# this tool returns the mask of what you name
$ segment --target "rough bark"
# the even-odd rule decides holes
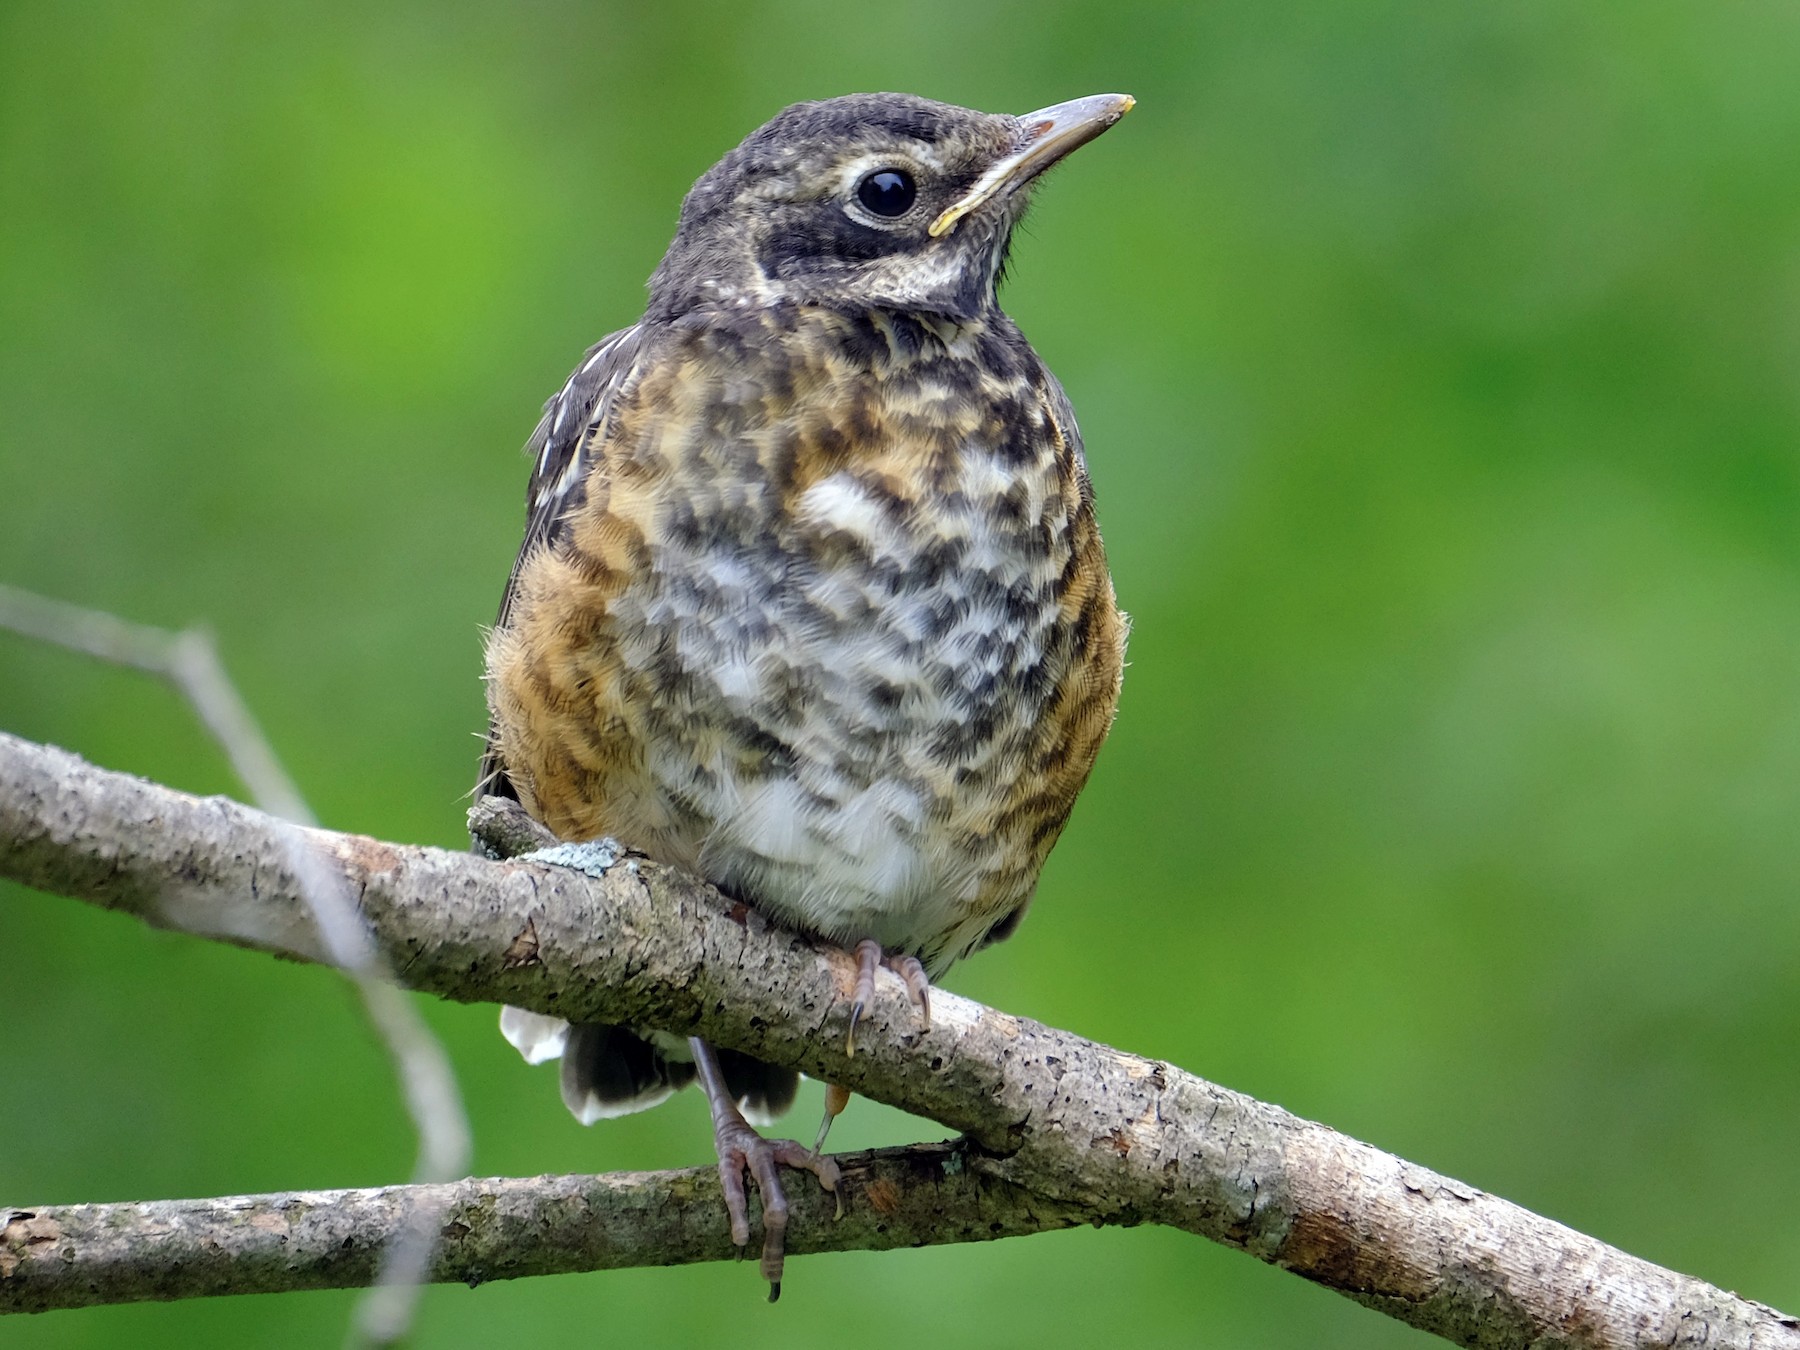
[[[449,1184],[303,1192],[207,1199],[0,1209],[0,1311],[35,1311],[131,1301],[365,1286],[375,1277],[385,1242],[424,1204],[440,1215],[439,1240],[428,1279],[469,1284],[527,1276],[728,1259],[735,1256],[715,1166],[668,1172],[474,1179]],[[867,1250],[989,1240],[1069,1227],[1085,1221],[1083,1213],[969,1168],[965,1146],[931,1144],[840,1156],[845,1211],[837,1219],[833,1197],[814,1186],[793,1187],[789,1253]]]
[[[1182,1071],[942,993],[934,995],[932,1027],[921,1030],[898,980],[884,974],[853,1059],[843,1052],[851,958],[777,929],[685,875],[627,856],[599,879],[522,860],[503,862],[313,830],[309,842],[344,878],[402,983],[457,1000],[503,1002],[576,1019],[645,1022],[781,1062],[965,1132],[969,1171],[1030,1193],[1052,1213],[1093,1222],[1169,1224],[1245,1250],[1409,1323],[1471,1347],[1800,1346],[1800,1321],[1643,1261],[1496,1198]],[[92,767],[64,752],[0,736],[0,876],[137,915],[149,922],[302,959],[321,959],[276,821],[227,800],[201,799]],[[810,1239],[798,1221],[790,1232],[795,1251]],[[0,1276],[0,1307],[8,1304],[9,1277]]]

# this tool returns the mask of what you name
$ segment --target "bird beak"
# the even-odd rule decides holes
[[[928,228],[931,238],[947,235],[961,219],[997,195],[1018,189],[1069,153],[1100,135],[1133,108],[1136,99],[1126,94],[1102,94],[1061,103],[1018,118],[1024,138],[1018,148],[987,169],[965,195],[942,212]]]

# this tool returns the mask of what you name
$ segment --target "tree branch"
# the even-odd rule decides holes
[[[1182,1071],[939,992],[931,1028],[920,1030],[899,980],[883,974],[854,1059],[843,1053],[851,958],[778,929],[688,877],[637,857],[620,860],[600,879],[524,861],[504,862],[314,830],[309,842],[341,876],[402,983],[457,1000],[503,1002],[571,1019],[648,1023],[780,1062],[964,1131],[968,1172],[1027,1193],[1058,1221],[1165,1223],[1243,1249],[1413,1325],[1470,1346],[1800,1346],[1800,1321],[1633,1257],[1492,1196]],[[149,922],[297,958],[323,959],[275,822],[225,799],[201,799],[90,766],[65,752],[0,735],[0,876],[137,915]],[[794,1250],[819,1249],[811,1208],[789,1230]],[[0,1277],[0,1307],[17,1306],[20,1264]]]
[[[430,1207],[441,1232],[427,1278],[468,1284],[537,1275],[719,1260],[734,1256],[716,1166],[668,1172],[478,1179],[446,1184],[287,1193],[199,1200],[0,1209],[0,1310],[30,1312],[131,1301],[365,1286],[375,1277],[385,1243],[423,1206]],[[967,1166],[968,1149],[960,1144],[930,1144],[840,1156],[845,1216],[835,1219],[835,1199],[815,1186],[793,1188],[789,1253],[884,1249],[998,1239],[1075,1226],[1086,1215]]]

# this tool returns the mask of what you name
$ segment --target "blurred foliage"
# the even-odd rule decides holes
[[[328,824],[455,847],[482,719],[477,653],[520,531],[526,466],[513,452],[586,343],[634,318],[688,182],[787,101],[885,87],[1013,112],[1103,89],[1136,93],[1140,110],[1053,177],[1020,247],[1008,302],[1080,410],[1133,647],[1119,726],[1019,938],[951,976],[969,994],[1196,1070],[1512,1198],[1643,1255],[1791,1309],[1800,1306],[1800,1072],[1800,43],[1792,4],[1331,3],[758,5],[14,3],[0,12],[0,578],[147,623],[211,623],[243,690]],[[10,888],[0,909],[7,1010],[0,1196],[11,1202],[123,1199],[390,1182],[408,1173],[411,1145],[387,1068],[338,980]],[[1114,1333],[1141,1345],[1423,1345],[1423,1336],[1199,1239],[1150,1230],[1073,1233],[992,1247],[799,1260],[775,1309],[747,1267],[635,1272],[429,1292],[418,1344],[605,1343],[1043,1345]],[[480,1174],[684,1165],[709,1156],[698,1098],[585,1132],[495,1034],[492,1009],[430,1005],[471,1098]],[[200,793],[237,789],[183,707],[147,681],[0,634],[0,726]],[[318,1294],[68,1313],[0,1324],[5,1346],[325,1345],[340,1337],[352,1295]],[[906,1140],[935,1128],[859,1102],[833,1137],[843,1148]]]

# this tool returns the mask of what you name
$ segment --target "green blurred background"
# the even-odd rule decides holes
[[[243,691],[328,825],[456,848],[482,720],[478,648],[522,527],[523,437],[588,342],[634,318],[688,182],[787,101],[885,87],[1011,112],[1105,89],[1136,93],[1139,111],[1053,177],[1019,245],[1007,304],[1067,386],[1082,418],[1121,598],[1137,621],[1119,724],[1019,937],[952,974],[957,990],[1193,1070],[1485,1187],[1640,1254],[1793,1310],[1800,1299],[1800,79],[1800,11],[1790,3],[1269,3],[584,6],[580,4],[18,4],[0,12],[0,580],[156,624],[211,623]],[[337,979],[9,888],[0,904],[5,1001],[0,1199],[21,1204],[389,1183],[409,1172],[412,1147],[387,1066]],[[1138,1345],[1400,1346],[1427,1338],[1242,1256],[1173,1232],[1085,1231],[977,1248],[800,1259],[775,1309],[747,1266],[636,1272],[429,1291],[418,1344],[1053,1345],[1117,1334]],[[585,1131],[495,1033],[493,1009],[428,1004],[470,1096],[479,1174],[690,1165],[709,1156],[699,1098]],[[0,727],[201,793],[239,790],[183,705],[147,680],[0,634]],[[320,1346],[340,1339],[353,1295],[313,1294],[65,1313],[0,1323],[4,1346]],[[935,1128],[859,1102],[833,1136],[843,1148],[912,1139]]]

